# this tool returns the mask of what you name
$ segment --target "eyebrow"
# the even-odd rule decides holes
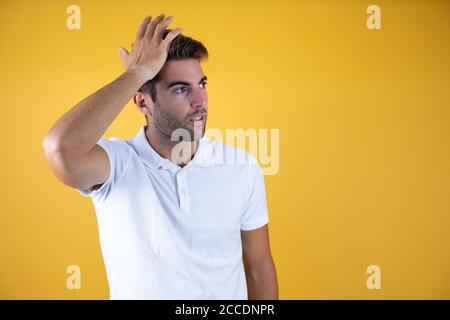
[[[183,81],[177,80],[172,82],[167,86],[167,90],[168,89],[174,86],[179,85],[185,85],[189,86],[191,84],[185,81]],[[198,84],[202,84],[201,83],[207,80],[207,76],[203,76],[205,77],[202,77]]]

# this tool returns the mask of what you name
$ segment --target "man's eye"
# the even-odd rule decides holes
[[[186,92],[187,90],[187,88],[185,87],[181,87],[176,89],[175,88],[175,93],[178,94],[182,94]],[[201,88],[204,88],[205,90],[207,82],[204,82],[200,84],[204,87]]]
[[[181,93],[186,92],[184,90],[187,88],[184,87],[179,87],[181,88],[177,88],[175,91],[176,94],[183,94]],[[179,90],[183,90],[184,91],[181,91]]]

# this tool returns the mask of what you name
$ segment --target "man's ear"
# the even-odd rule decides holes
[[[139,112],[140,112],[148,117],[150,117],[153,115],[153,111],[154,103],[148,93],[136,92],[133,97],[133,101],[135,104]]]

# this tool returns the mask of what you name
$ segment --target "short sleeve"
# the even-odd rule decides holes
[[[99,188],[95,189],[75,189],[84,196],[94,198],[106,198],[109,193],[114,186],[119,180],[124,173],[127,167],[130,156],[130,151],[129,147],[126,142],[121,140],[117,138],[113,138],[109,139],[100,138],[97,142],[97,144],[104,149],[108,156],[110,165],[110,171],[107,179]]]
[[[247,231],[259,228],[268,223],[268,211],[266,201],[266,196],[264,178],[260,165],[254,156],[248,153],[249,158],[248,165],[248,196],[241,219],[241,230]]]

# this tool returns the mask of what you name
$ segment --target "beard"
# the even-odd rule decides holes
[[[203,108],[189,115],[185,118],[180,118],[165,111],[163,107],[156,100],[154,110],[153,121],[154,125],[163,136],[172,141],[199,141],[204,135],[206,126],[207,114],[206,110]],[[205,121],[198,121],[192,122],[190,119],[200,114],[204,114]]]

